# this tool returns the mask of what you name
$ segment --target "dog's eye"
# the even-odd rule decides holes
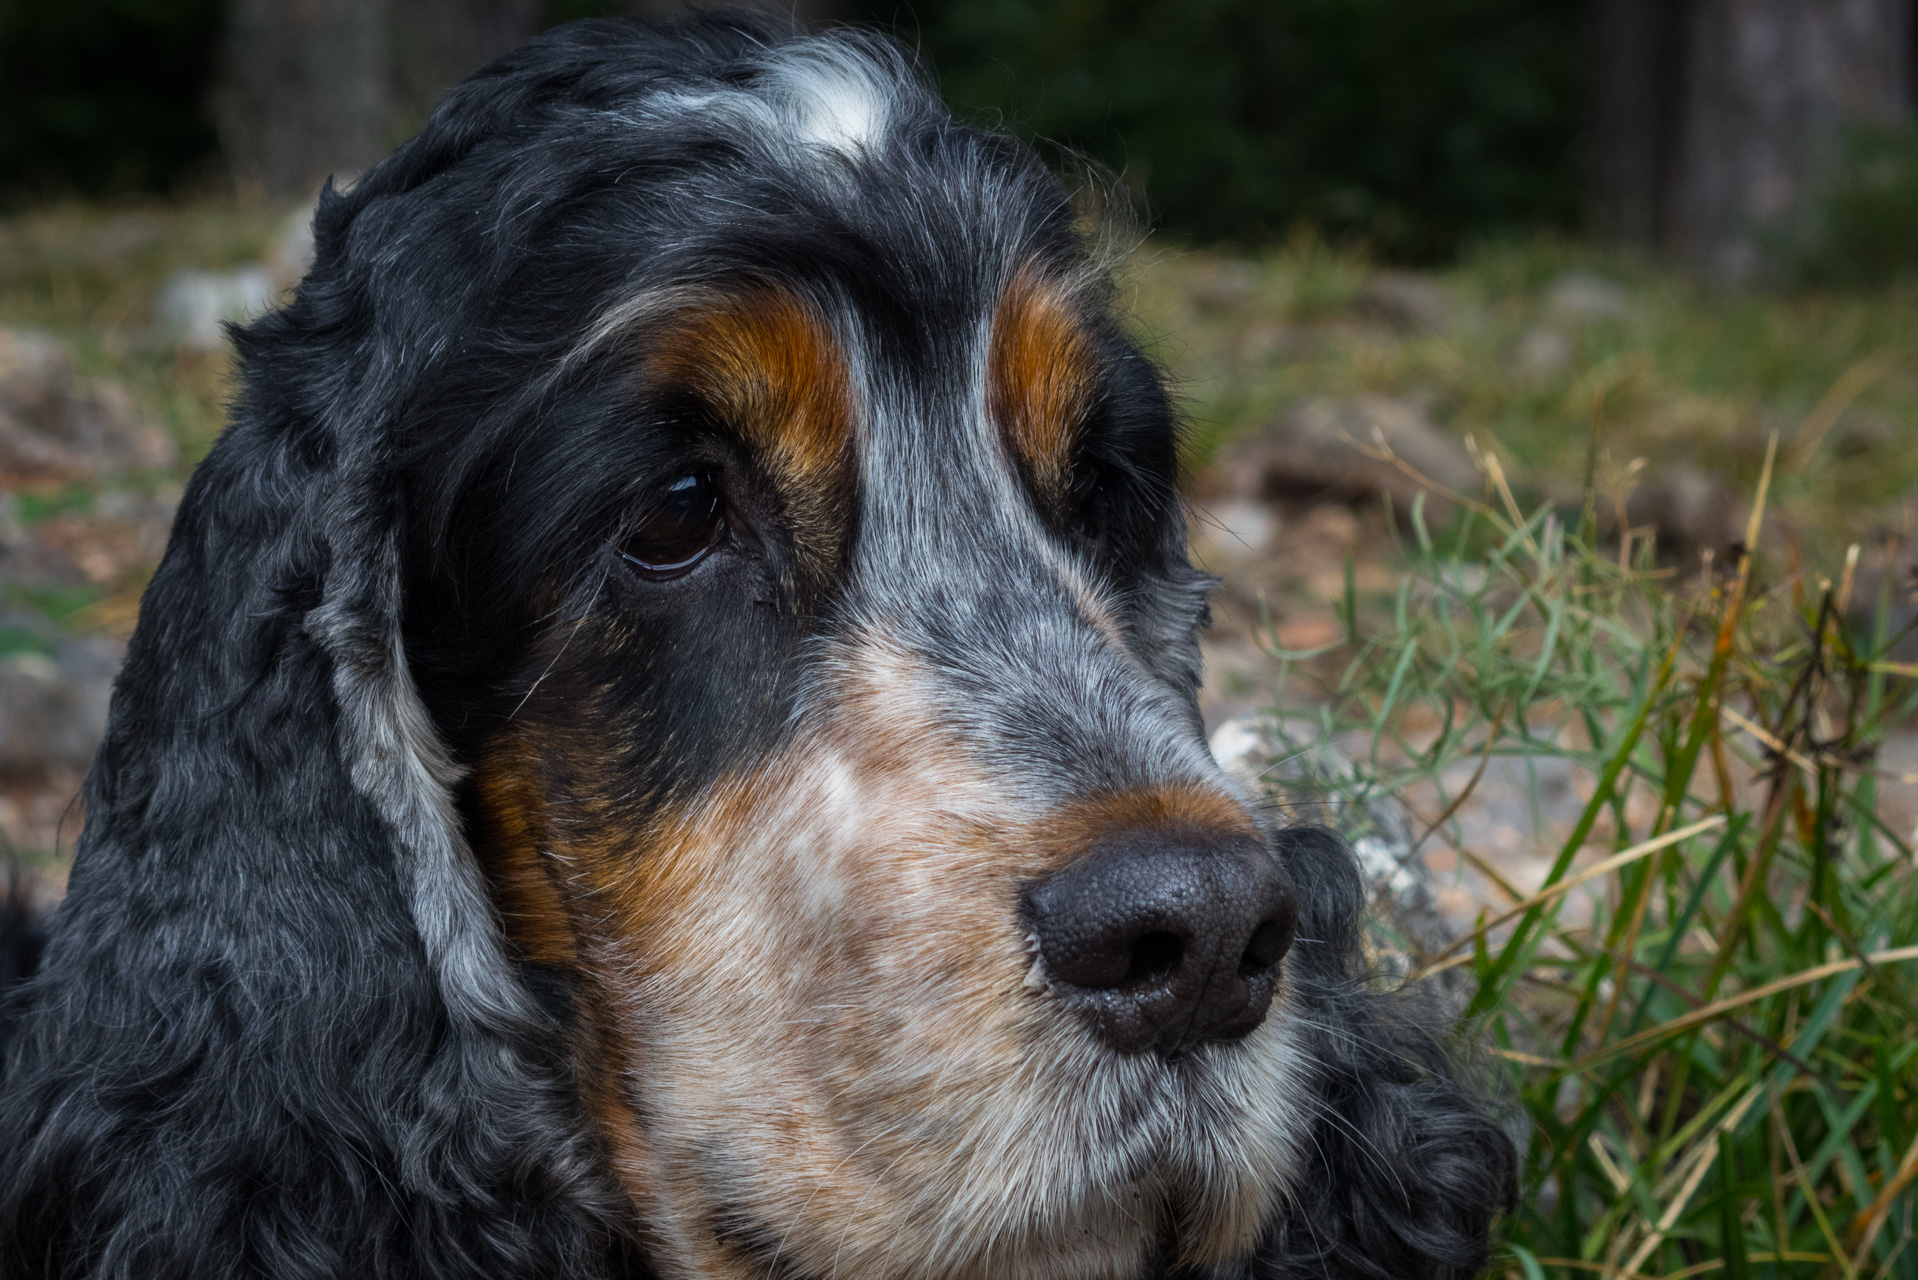
[[[1076,495],[1076,511],[1072,519],[1072,529],[1082,544],[1096,549],[1104,542],[1107,531],[1106,494],[1097,482],[1081,484]]]
[[[1105,530],[1105,524],[1102,511],[1095,502],[1082,508],[1078,517],[1077,534],[1084,543],[1095,546],[1102,542]]]
[[[726,528],[719,486],[710,472],[684,476],[669,487],[636,530],[621,545],[621,555],[647,577],[657,580],[676,578],[694,568],[719,543]]]

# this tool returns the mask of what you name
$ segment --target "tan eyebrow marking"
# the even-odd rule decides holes
[[[1048,497],[1062,497],[1073,448],[1092,402],[1097,374],[1092,346],[1067,287],[1027,264],[1019,269],[1000,297],[993,316],[987,369],[989,410],[1011,455],[1025,467],[1036,486]]]
[[[825,317],[811,303],[783,289],[764,287],[676,317],[655,333],[645,364],[653,379],[695,393],[757,452],[780,489],[801,558],[819,571],[839,554],[850,526],[854,412],[849,370]]]

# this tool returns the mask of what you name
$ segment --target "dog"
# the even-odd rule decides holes
[[[1366,984],[1356,865],[1325,831],[1270,829],[1206,750],[1196,700],[1209,579],[1187,561],[1175,416],[1162,376],[1121,325],[1103,259],[1067,189],[1020,143],[954,121],[900,48],[855,30],[801,37],[747,17],[704,16],[661,28],[596,20],[552,30],[458,86],[414,139],[316,209],[316,261],[289,304],[234,334],[242,375],[230,427],[192,478],[144,604],[85,796],[85,832],[37,974],[19,989],[0,1103],[0,1272],[10,1277],[681,1277],[791,1280],[1469,1277],[1515,1183],[1514,1149],[1427,1014]]]

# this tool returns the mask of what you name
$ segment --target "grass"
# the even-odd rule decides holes
[[[1599,476],[1619,476],[1640,456],[1653,468],[1686,462],[1749,493],[1757,480],[1769,435],[1801,424],[1836,386],[1843,394],[1832,422],[1788,451],[1770,495],[1778,517],[1823,555],[1837,555],[1853,540],[1870,544],[1915,518],[1902,509],[1918,474],[1918,280],[1850,291],[1716,293],[1630,255],[1548,237],[1481,246],[1450,271],[1412,281],[1415,315],[1402,303],[1406,278],[1307,236],[1258,256],[1235,259],[1158,244],[1139,256],[1130,291],[1132,310],[1185,391],[1196,422],[1195,454],[1201,461],[1233,437],[1266,428],[1312,396],[1383,392],[1416,405],[1453,438],[1469,431],[1498,445],[1519,491],[1554,484],[1577,492],[1595,403],[1604,418]]]
[[[1286,680],[1312,682],[1312,710],[1275,714],[1280,736],[1303,750],[1331,733],[1358,744],[1350,768],[1327,783],[1341,798],[1367,802],[1424,787],[1452,814],[1494,756],[1572,762],[1588,798],[1536,892],[1504,886],[1510,903],[1449,949],[1420,957],[1410,982],[1458,969],[1471,1017],[1530,1127],[1523,1204],[1506,1226],[1498,1273],[1516,1277],[1831,1277],[1918,1280],[1918,855],[1879,815],[1879,788],[1912,785],[1875,767],[1875,747],[1918,708],[1918,669],[1883,657],[1892,641],[1888,595],[1862,630],[1847,622],[1856,558],[1822,578],[1783,574],[1749,553],[1716,575],[1676,584],[1644,557],[1625,563],[1594,542],[1590,518],[1567,528],[1549,505],[1525,511],[1488,453],[1486,490],[1442,536],[1427,529],[1423,500],[1409,514],[1404,581],[1390,598],[1367,600],[1348,587],[1342,639],[1327,651],[1276,653]],[[1454,819],[1431,825],[1471,862],[1471,834]],[[1282,686],[1275,704],[1300,706]],[[1590,914],[1563,913],[1579,897]]]

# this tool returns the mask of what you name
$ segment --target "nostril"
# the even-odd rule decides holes
[[[1126,973],[1121,985],[1125,987],[1145,986],[1161,980],[1176,972],[1183,957],[1185,946],[1184,940],[1172,933],[1160,931],[1147,934],[1136,941],[1132,948]]]
[[[1289,924],[1276,919],[1267,919],[1260,924],[1249,939],[1240,961],[1240,972],[1249,975],[1264,971],[1277,964],[1291,947],[1293,929]]]

